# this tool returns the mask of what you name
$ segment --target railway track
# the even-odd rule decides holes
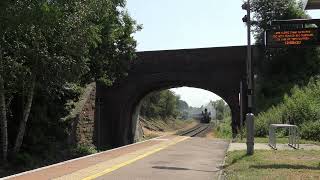
[[[178,133],[178,135],[183,136],[198,137],[202,137],[206,135],[212,128],[212,124],[204,124],[202,123],[192,128],[187,130],[180,133]]]

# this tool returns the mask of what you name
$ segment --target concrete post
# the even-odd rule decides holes
[[[250,0],[247,0],[246,6],[242,6],[247,10],[247,38],[248,42],[247,49],[247,75],[248,81],[247,79],[248,85],[248,114],[246,115],[247,135],[247,154],[251,156],[254,152],[254,115],[252,114],[253,110],[253,76],[252,57],[251,34],[251,13]]]
[[[247,134],[247,143],[246,141],[247,147],[247,155],[253,155],[254,151],[254,114],[250,113],[249,112],[246,116],[246,120]]]

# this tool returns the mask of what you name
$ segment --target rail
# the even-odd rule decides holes
[[[177,134],[177,135],[184,136],[188,136],[192,137],[204,135],[208,130],[210,130],[212,125],[210,124],[198,124],[198,125],[192,128]]]

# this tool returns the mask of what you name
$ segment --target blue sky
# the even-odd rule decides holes
[[[138,42],[137,51],[145,51],[171,49],[200,48],[205,47],[234,46],[246,44],[246,27],[242,22],[242,17],[247,13],[241,9],[243,0],[155,0],[127,0],[127,7],[130,14],[138,23],[143,25],[143,29],[135,34],[135,38]],[[211,100],[219,99],[219,97],[210,92],[192,88],[180,88],[174,90],[183,100],[187,101],[190,106],[198,107],[207,103]],[[312,18],[320,18],[320,11],[310,11]]]
[[[222,1],[214,0],[134,0],[128,0],[128,6],[129,12],[137,21],[139,23],[143,25],[143,30],[137,33],[135,36],[138,41],[138,51],[169,49],[198,48],[203,47],[228,46],[245,44],[246,38],[245,36],[246,30],[245,26],[241,20],[245,13],[241,8],[242,0],[226,0]]]

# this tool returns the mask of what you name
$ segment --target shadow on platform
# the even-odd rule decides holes
[[[171,170],[175,170],[188,171],[192,171],[207,172],[217,172],[221,170],[212,171],[200,170],[186,168],[174,167],[159,166],[153,166],[152,168],[158,169]]]

